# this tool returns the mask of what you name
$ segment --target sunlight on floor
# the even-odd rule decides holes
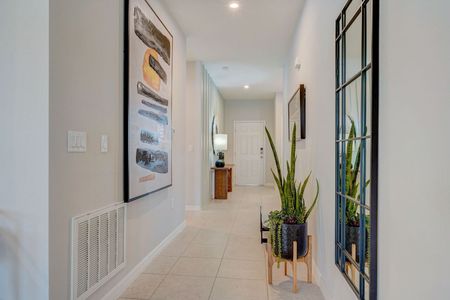
[[[235,187],[234,192],[229,194],[228,200],[213,200],[204,210],[187,212],[187,228],[172,241],[150,264],[145,271],[127,290],[120,299],[141,299],[200,300],[204,299],[221,300],[274,300],[279,299],[324,300],[320,290],[316,285],[306,283],[306,265],[298,264],[298,271],[300,275],[299,292],[294,295],[291,291],[293,278],[284,276],[282,268],[278,269],[274,265],[273,278],[273,286],[267,285],[266,273],[265,251],[259,240],[259,206],[263,206],[263,211],[267,212],[279,206],[277,195],[273,188],[263,187]]]

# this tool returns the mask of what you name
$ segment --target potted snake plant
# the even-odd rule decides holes
[[[306,256],[308,247],[307,242],[307,237],[308,233],[307,226],[307,220],[317,202],[319,193],[319,184],[316,178],[316,185],[317,187],[315,197],[312,203],[308,208],[304,197],[306,188],[311,176],[311,172],[303,182],[297,182],[295,177],[296,171],[295,162],[296,164],[296,126],[294,123],[291,139],[291,145],[290,162],[286,161],[287,167],[287,174],[283,176],[276,148],[267,127],[266,132],[274,156],[276,167],[276,173],[271,170],[278,189],[281,202],[281,210],[277,210],[269,212],[269,217],[266,223],[270,230],[270,236],[273,254],[279,258],[292,259],[293,255],[293,242],[297,240],[297,257]]]

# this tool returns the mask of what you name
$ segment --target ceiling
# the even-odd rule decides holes
[[[276,92],[282,90],[283,64],[289,48],[293,32],[300,15],[305,0],[239,0],[240,7],[235,10],[228,7],[231,0],[163,0],[170,12],[187,36],[188,60],[192,61],[196,60],[202,61],[225,99],[230,100],[258,100],[273,99]],[[243,89],[244,85],[249,85],[250,89]],[[224,71],[224,65],[229,68]]]

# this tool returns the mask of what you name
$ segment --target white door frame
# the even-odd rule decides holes
[[[262,176],[263,178],[261,186],[265,185],[266,180],[265,175],[266,177],[266,150],[265,133],[266,121],[264,120],[257,120],[237,121],[235,120],[233,123],[233,158],[235,165],[237,161],[236,158],[236,124],[243,123],[259,123],[261,124],[263,141],[263,171],[262,169],[263,174]],[[259,186],[261,185],[255,184],[249,184],[245,185],[240,185],[243,186]],[[237,172],[236,170],[236,175],[233,177],[236,177],[236,185],[238,185],[237,178]]]

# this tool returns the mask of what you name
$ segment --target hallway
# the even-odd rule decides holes
[[[0,0],[0,300],[222,300],[450,300],[450,139],[446,138],[450,129],[450,0],[107,0],[81,1],[35,0]],[[270,271],[265,246],[260,243],[260,208],[273,242],[270,253],[301,263],[286,273],[284,263]]]
[[[127,290],[120,299],[179,299],[192,300],[196,299],[235,300],[243,299],[248,300],[281,299],[322,300],[323,296],[317,286],[306,283],[305,265],[298,264],[300,278],[299,291],[296,295],[291,292],[292,278],[284,276],[282,266],[278,269],[274,265],[273,276],[273,286],[267,286],[266,273],[265,252],[259,241],[259,206],[263,206],[263,211],[268,211],[279,207],[277,195],[273,188],[265,187],[236,187],[234,192],[229,195],[229,200],[213,200],[203,211],[193,211],[187,212],[187,226],[149,265],[144,272]]]

